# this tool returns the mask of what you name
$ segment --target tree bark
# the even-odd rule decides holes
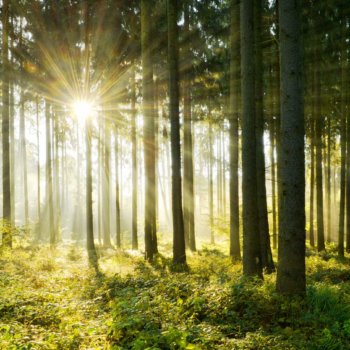
[[[131,122],[131,132],[132,154],[132,249],[137,251],[138,247],[138,234],[137,223],[138,219],[137,202],[138,191],[137,180],[137,149],[136,126],[136,119],[137,115],[136,110],[136,93],[135,84],[136,86],[135,68],[133,68],[133,73],[131,85],[131,101],[132,105],[131,107],[132,111]]]
[[[51,107],[48,101],[46,99],[45,104],[46,131],[46,203],[49,212],[48,221],[50,244],[51,247],[56,244],[56,234],[54,224],[53,199],[53,192],[52,169],[52,158],[51,153],[52,149],[51,144],[51,139],[52,135],[51,130]]]
[[[239,221],[239,178],[238,174],[239,158],[239,101],[240,89],[239,85],[240,71],[240,48],[239,33],[240,19],[239,0],[231,0],[231,17],[230,40],[230,98],[229,102],[230,118],[230,135],[229,133],[230,141],[230,256],[235,259],[240,259],[241,253],[240,254]]]
[[[97,255],[94,242],[93,221],[92,191],[92,174],[91,151],[91,121],[87,117],[85,127],[86,160],[86,229],[87,249],[89,262],[91,266],[97,269]]]
[[[9,23],[9,0],[3,0],[2,13],[2,68],[3,66],[2,75],[2,163],[3,161],[2,168],[3,204],[3,231],[2,242],[4,246],[12,247],[12,239],[11,224],[12,220],[11,215],[11,191],[10,146],[10,135],[9,124],[10,120],[9,109],[9,89],[10,81],[9,72],[8,45]]]
[[[302,63],[301,20],[301,1],[279,1],[280,60],[281,74],[281,133],[282,195],[281,228],[279,235],[278,266],[276,286],[280,293],[291,295],[305,293],[305,208],[304,139],[303,90]]]
[[[259,217],[257,201],[257,177],[256,138],[255,99],[254,44],[254,0],[247,0],[241,3],[241,43],[242,95],[242,162],[243,178],[242,182],[243,198],[243,273],[246,275],[253,275],[262,276],[262,271],[259,230]]]
[[[178,43],[177,15],[178,11],[177,7],[178,3],[177,0],[168,0],[168,54],[169,76],[169,113],[171,125],[171,148],[172,170],[172,201],[173,223],[173,260],[174,264],[186,264],[185,240],[183,216],[182,203],[181,168],[180,128],[179,101],[179,90]]]
[[[265,162],[264,143],[264,124],[263,101],[263,68],[262,64],[263,60],[262,43],[262,36],[261,34],[263,30],[262,21],[262,0],[255,0],[254,7],[254,15],[255,19],[254,23],[255,55],[255,96],[256,136],[256,156],[257,178],[257,198],[259,221],[260,244],[262,264],[263,269],[268,273],[274,272],[274,263],[272,257],[270,242],[268,216],[267,208],[266,187]]]
[[[147,0],[141,0],[141,40],[142,62],[142,76],[143,74],[142,85],[143,102],[144,130],[144,145],[145,181],[145,259],[148,261],[153,261],[154,249],[153,237],[156,235],[156,218],[155,195],[156,188],[155,183],[155,161],[154,108],[153,68],[152,67],[152,58],[151,15],[151,3]]]
[[[192,127],[192,113],[191,109],[192,105],[191,89],[192,75],[192,63],[191,52],[189,44],[190,36],[190,7],[189,3],[185,3],[184,8],[184,30],[188,44],[185,47],[185,56],[186,62],[190,62],[187,70],[184,75],[184,95],[183,99],[184,109],[184,139],[183,143],[184,153],[183,171],[184,177],[184,222],[185,236],[187,239],[188,246],[191,251],[196,251],[195,230],[195,213],[194,190],[193,150]]]
[[[119,181],[120,183],[119,176],[119,152],[118,141],[119,143],[118,136],[118,127],[119,126],[115,125],[115,157],[115,170],[116,174],[115,181],[115,193],[116,197],[115,201],[116,207],[116,245],[119,250],[121,247],[121,222],[120,203],[120,196],[119,185],[120,187]]]

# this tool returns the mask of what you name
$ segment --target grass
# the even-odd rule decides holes
[[[0,349],[131,349],[135,350],[154,349],[326,349],[332,350],[350,349],[350,280],[349,259],[338,259],[334,247],[328,247],[328,252],[320,255],[309,248],[307,262],[308,285],[305,299],[295,298],[283,298],[275,292],[275,274],[266,276],[264,281],[241,278],[242,271],[240,263],[233,264],[221,248],[205,247],[198,253],[190,254],[188,259],[189,271],[173,272],[169,255],[159,256],[153,265],[144,262],[142,255],[137,253],[108,251],[102,253],[100,260],[101,276],[96,277],[86,262],[86,254],[79,248],[68,246],[51,250],[47,248],[19,248],[12,251],[3,251],[0,256]]]

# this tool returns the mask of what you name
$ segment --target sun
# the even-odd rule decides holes
[[[92,113],[93,107],[92,103],[86,100],[78,100],[73,103],[73,108],[74,112],[78,119],[84,119],[88,117]]]

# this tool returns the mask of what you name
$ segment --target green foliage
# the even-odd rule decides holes
[[[141,255],[124,252],[104,252],[100,258],[101,275],[95,276],[94,271],[88,267],[86,254],[79,248],[70,246],[56,249],[34,248],[3,250],[0,256],[0,349],[49,349],[112,349],[117,350],[172,349],[237,349],[314,350],[318,349],[337,350],[347,349],[350,341],[350,282],[347,258],[339,260],[331,249],[326,254],[318,255],[312,250],[308,251],[307,265],[308,285],[305,298],[287,298],[275,293],[275,274],[265,276],[265,280],[243,278],[240,263],[233,264],[223,251],[209,246],[194,254],[188,256],[188,269],[174,272],[171,258],[157,254],[154,264],[146,263]]]
[[[114,349],[330,349],[347,349],[350,332],[350,284],[336,277],[347,268],[342,262],[338,262],[331,252],[326,265],[323,256],[312,255],[308,260],[309,284],[305,298],[287,298],[275,293],[275,276],[267,276],[265,281],[242,278],[240,266],[232,264],[220,251],[206,249],[189,259],[190,271],[179,274],[172,274],[165,266],[161,269],[145,264],[130,275],[123,278],[119,277],[110,281],[110,295],[115,301],[113,308],[113,319],[108,338]],[[322,267],[327,269],[328,283],[318,281]]]

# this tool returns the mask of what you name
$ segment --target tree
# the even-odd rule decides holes
[[[133,70],[131,86],[131,102],[132,106],[131,107],[132,111],[131,122],[131,132],[132,154],[132,250],[138,250],[138,239],[137,220],[138,216],[137,205],[137,195],[138,191],[137,184],[137,149],[136,126],[136,91],[135,87],[136,83],[135,78],[136,80],[135,73],[135,67],[133,67]]]
[[[115,153],[115,170],[116,174],[115,183],[115,193],[116,197],[115,201],[116,207],[115,217],[116,221],[116,244],[117,248],[121,248],[121,223],[120,202],[120,193],[119,186],[120,188],[119,179],[119,148],[118,141],[119,143],[118,137],[119,133],[118,132],[118,125],[115,125],[115,132],[114,143],[115,149],[114,147]]]
[[[254,47],[254,0],[247,0],[241,3],[241,39],[242,101],[242,163],[243,177],[242,181],[243,199],[243,273],[246,275],[253,275],[262,276],[262,271],[259,230],[259,218],[257,200],[257,175],[256,142],[255,96]]]
[[[255,50],[255,99],[256,129],[256,156],[257,178],[257,198],[259,222],[259,227],[261,251],[262,266],[268,274],[274,270],[274,265],[272,257],[270,242],[268,217],[266,191],[265,161],[264,144],[264,127],[263,84],[263,66],[262,35],[263,29],[262,20],[263,2],[260,0],[255,0],[254,7],[254,28]]]
[[[102,202],[102,220],[103,226],[102,224],[103,230],[103,246],[107,248],[112,247],[110,236],[110,146],[111,142],[110,137],[110,126],[106,117],[103,122],[104,130],[104,171],[102,179],[103,179]]]
[[[301,1],[279,0],[279,16],[281,87],[281,137],[282,187],[281,230],[279,234],[278,265],[276,286],[279,292],[285,294],[300,294],[305,293],[305,184],[304,163],[305,159],[304,152],[304,124],[302,84],[302,53],[301,30]]]
[[[186,264],[185,241],[182,202],[181,171],[181,159],[180,136],[179,95],[178,51],[178,37],[177,18],[178,12],[177,5],[177,0],[168,0],[168,54],[169,76],[169,112],[171,127],[171,148],[172,170],[172,201],[173,223],[173,260],[174,264]]]
[[[231,17],[230,40],[230,104],[229,108],[230,114],[230,168],[230,254],[232,258],[239,259],[240,255],[239,228],[239,179],[238,174],[239,152],[239,135],[238,131],[239,105],[239,94],[240,90],[239,85],[239,79],[240,71],[239,67],[240,63],[240,59],[239,28],[239,1],[235,0],[231,0]]]
[[[51,138],[52,137],[51,130],[51,119],[52,121],[51,112],[51,107],[50,103],[46,99],[45,103],[46,139],[46,203],[49,213],[48,218],[49,218],[48,222],[49,232],[50,245],[53,246],[56,244],[56,234],[54,224],[53,197],[53,188],[52,171]]]
[[[91,152],[91,121],[89,116],[86,116],[85,129],[85,135],[86,157],[86,240],[89,263],[93,267],[97,270],[97,255],[94,242],[93,221],[92,195],[92,175]]]
[[[346,198],[347,191],[349,190],[349,181],[346,187],[346,181],[348,179],[350,178],[348,174],[347,179],[346,178],[346,159],[350,156],[346,154],[347,152],[347,145],[349,145],[349,140],[347,140],[347,129],[346,106],[346,98],[345,94],[346,86],[346,76],[347,72],[346,67],[347,55],[344,36],[346,28],[346,23],[347,22],[343,21],[342,26],[342,38],[341,63],[341,115],[340,140],[341,162],[340,196],[339,219],[338,244],[338,252],[339,256],[344,256],[344,242],[345,220],[345,198],[347,199],[346,208],[347,210],[349,205],[350,207],[349,197]],[[349,221],[347,219],[347,224]]]
[[[152,57],[151,46],[152,48],[151,25],[151,1],[147,0],[141,0],[141,41],[142,63],[142,90],[143,100],[142,105],[144,120],[144,151],[145,173],[145,259],[149,261],[153,261],[154,249],[153,241],[156,234],[156,217],[155,194],[156,189],[155,184],[155,146],[154,123],[154,97],[153,78]]]
[[[186,42],[184,49],[185,53],[185,59],[189,67],[184,74],[184,94],[183,98],[184,112],[184,138],[183,142],[184,156],[183,166],[184,182],[184,223],[185,235],[190,251],[196,251],[195,232],[194,182],[193,157],[192,123],[192,110],[191,112],[192,104],[191,88],[192,76],[192,66],[191,62],[192,60],[189,40],[191,35],[190,28],[190,5],[188,1],[184,3],[184,27]]]
[[[11,219],[11,187],[10,164],[10,135],[9,124],[10,120],[9,109],[9,86],[10,84],[8,50],[9,22],[9,0],[3,0],[2,15],[2,68],[3,66],[2,75],[2,163],[3,161],[2,168],[3,204],[3,245],[10,247],[12,246]]]

